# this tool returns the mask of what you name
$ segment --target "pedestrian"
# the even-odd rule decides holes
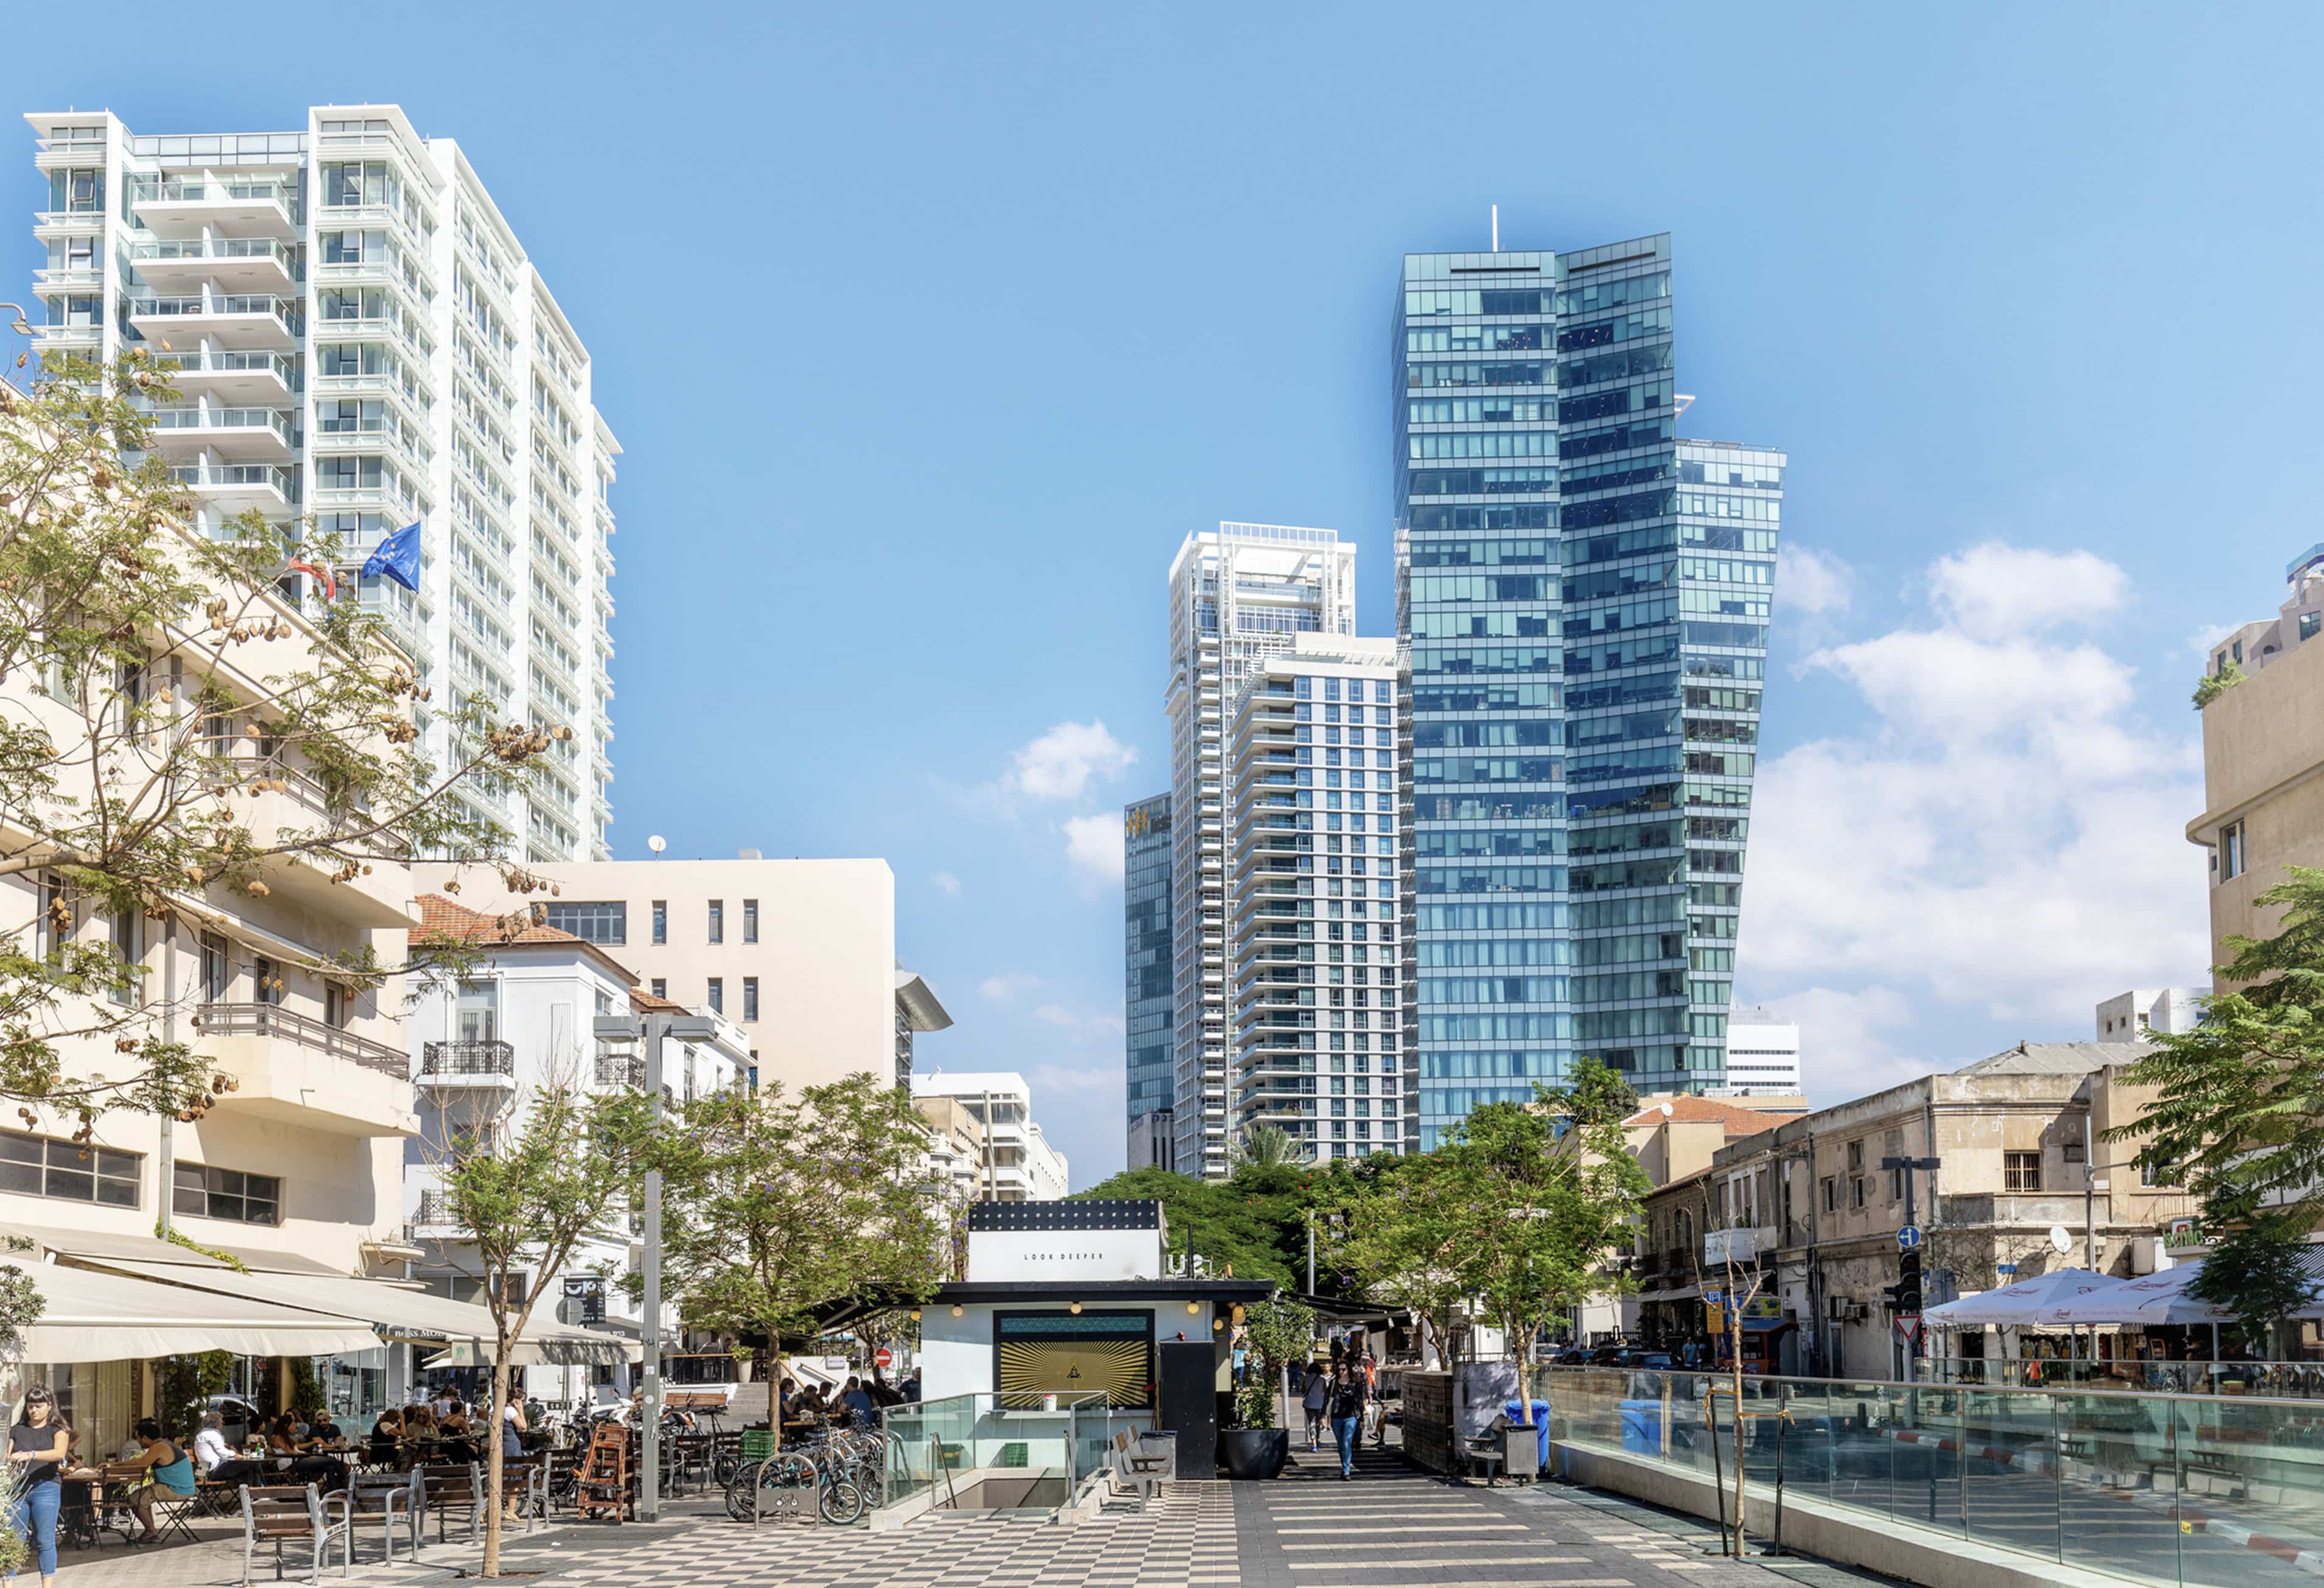
[[[58,1416],[52,1391],[42,1384],[27,1390],[21,1413],[9,1432],[8,1461],[20,1468],[10,1528],[32,1546],[44,1588],[54,1588],[56,1569],[56,1528],[61,1491],[60,1468],[69,1453],[69,1430]],[[13,1569],[5,1574],[12,1581],[15,1574]]]
[[[1367,1399],[1365,1382],[1351,1361],[1343,1358],[1334,1371],[1330,1406],[1333,1432],[1342,1470],[1342,1481],[1352,1480],[1356,1442]]]
[[[1366,1422],[1376,1448],[1384,1450],[1386,1446],[1385,1405],[1379,1391],[1379,1364],[1367,1344],[1361,1359],[1361,1370],[1366,1387]]]
[[[1329,1378],[1322,1364],[1312,1362],[1306,1366],[1302,1404],[1304,1408],[1308,1448],[1311,1453],[1317,1451],[1325,1417],[1330,1388]]]

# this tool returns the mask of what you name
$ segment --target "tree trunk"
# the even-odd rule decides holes
[[[492,1420],[487,1436],[488,1448],[484,1554],[479,1574],[487,1578],[499,1576],[501,1546],[503,1538],[503,1443],[510,1370],[508,1361],[513,1334],[499,1344],[493,1370]]]
[[[782,1423],[781,1389],[784,1379],[784,1356],[777,1337],[770,1348],[771,1359],[769,1395],[770,1418],[773,1451],[779,1455],[781,1452],[783,1433]]]

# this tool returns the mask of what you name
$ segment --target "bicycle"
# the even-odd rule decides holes
[[[726,1490],[726,1509],[732,1520],[750,1520],[770,1509],[758,1494],[761,1490],[776,1491],[775,1513],[788,1519],[798,1515],[812,1491],[818,1513],[827,1521],[843,1527],[859,1519],[870,1506],[863,1491],[853,1479],[857,1468],[834,1453],[827,1441],[784,1452],[763,1461],[742,1463]]]

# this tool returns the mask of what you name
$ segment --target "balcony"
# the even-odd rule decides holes
[[[266,881],[286,901],[307,909],[331,921],[363,928],[396,929],[415,926],[411,873],[392,862],[338,882],[337,870],[322,861],[288,854],[267,863]],[[249,800],[244,819],[254,842],[263,848],[272,846],[288,834],[315,835],[334,829],[334,825],[355,826],[351,812],[335,806],[326,788],[305,771],[272,759],[238,758],[230,764],[237,780],[267,783]],[[384,840],[374,840],[367,846],[374,848]]]
[[[290,352],[300,345],[297,299],[266,294],[189,293],[182,295],[143,297],[129,300],[130,321],[139,334],[165,352],[208,340],[222,347]]]
[[[208,396],[225,403],[274,405],[289,402],[299,389],[296,365],[290,357],[272,352],[190,349],[163,356],[160,370],[172,386],[187,396]]]
[[[286,463],[296,457],[296,435],[286,415],[269,409],[198,406],[152,411],[152,446],[164,456],[185,457],[204,448],[222,458]]]
[[[193,237],[208,229],[227,236],[290,238],[297,235],[295,187],[273,179],[225,180],[213,178],[132,178],[131,197],[140,219],[151,230],[162,236]]]
[[[93,294],[101,292],[104,287],[104,273],[101,268],[91,266],[75,267],[42,267],[34,272],[36,292],[45,295],[63,293]]]
[[[405,1224],[406,1239],[416,1244],[434,1241],[462,1239],[467,1233],[452,1214],[447,1193],[439,1188],[422,1189],[414,1216]]]
[[[422,1085],[436,1089],[514,1091],[514,1051],[512,1044],[502,1040],[470,1039],[427,1043],[423,1047],[418,1078]]]
[[[300,500],[297,477],[290,469],[265,464],[180,465],[171,469],[172,481],[188,490],[201,505],[214,508],[229,516],[254,507],[270,517],[289,512]]]
[[[146,283],[160,291],[198,291],[207,282],[229,291],[253,293],[286,293],[293,291],[299,274],[295,252],[281,243],[264,237],[196,237],[135,243],[129,249],[130,259]]]
[[[599,1055],[595,1060],[595,1085],[601,1088],[622,1087],[641,1089],[644,1085],[644,1061],[641,1057],[625,1055]]]
[[[203,1057],[239,1083],[237,1089],[218,1095],[218,1110],[253,1118],[358,1138],[417,1135],[407,1055],[393,1048],[271,1003],[205,1003],[196,1011]]]

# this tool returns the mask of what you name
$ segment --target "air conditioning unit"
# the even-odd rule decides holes
[[[1855,1305],[1848,1297],[1835,1295],[1827,1297],[1827,1316],[1833,1321],[1845,1321],[1850,1317]]]

